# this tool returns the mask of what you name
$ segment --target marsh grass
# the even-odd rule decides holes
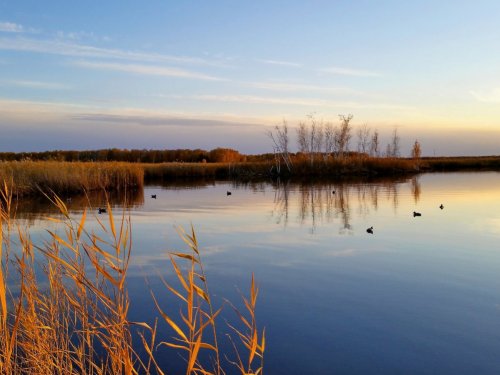
[[[109,203],[105,218],[94,217],[100,230],[88,230],[86,209],[77,220],[72,217],[63,201],[56,196],[48,197],[60,212],[59,218],[47,218],[57,225],[58,230],[47,230],[48,238],[44,243],[33,243],[28,232],[18,227],[12,219],[13,193],[5,183],[1,190],[0,234],[0,373],[5,374],[168,374],[169,370],[159,367],[160,346],[177,351],[185,361],[185,374],[226,374],[221,357],[227,354],[220,353],[217,320],[222,308],[215,308],[212,302],[196,236],[193,229],[189,235],[181,230],[179,234],[188,246],[188,251],[170,253],[170,261],[180,285],[178,290],[164,280],[165,290],[178,299],[183,307],[180,321],[175,321],[160,307],[165,297],[152,294],[159,316],[169,328],[168,332],[160,331],[158,323],[132,322],[127,316],[131,302],[127,289],[127,273],[130,263],[132,246],[130,219],[124,214],[116,219]],[[255,312],[258,289],[252,276],[249,299],[244,298],[246,313],[236,311],[243,330],[231,326],[240,344],[234,343],[237,358],[231,361],[242,374],[261,374],[265,341],[264,334],[257,330]],[[135,334],[142,347],[133,347]]]
[[[14,161],[12,162],[0,162],[0,181],[7,181],[10,189],[15,195],[22,195],[39,194],[40,190],[45,191],[53,191],[59,194],[70,193],[81,193],[85,191],[102,190],[130,190],[143,188],[144,171],[139,164],[114,162],[69,162],[47,161]]]

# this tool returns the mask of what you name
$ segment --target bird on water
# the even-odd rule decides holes
[[[100,214],[105,213],[107,212],[106,208],[98,208],[98,213]]]
[[[156,199],[157,197],[157,195],[156,194],[152,194],[151,197],[152,199]]]
[[[438,207],[442,210],[444,207],[444,205],[442,204]]]
[[[368,232],[366,233],[373,234],[373,226],[369,228],[365,231]]]
[[[228,196],[232,194],[230,191],[227,191],[226,194]]]
[[[417,212],[414,211],[413,213],[413,217],[422,216],[421,213]]]

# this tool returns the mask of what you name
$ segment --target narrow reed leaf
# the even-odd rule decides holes
[[[3,272],[3,267],[2,263],[3,255],[3,221],[0,215],[0,305],[2,309],[0,313],[1,313],[1,318],[0,324],[6,323],[7,319],[7,292],[4,279]],[[2,211],[1,205],[0,207],[0,211]]]
[[[195,284],[193,284],[193,287],[197,294],[202,298],[208,303],[210,303],[209,297],[206,292]]]
[[[177,333],[185,342],[189,342],[188,338],[186,336],[183,331],[179,328],[175,322],[169,318],[167,314],[166,315],[160,307],[154,295],[152,294],[153,299],[156,306],[163,318]]]
[[[178,292],[172,287],[166,283],[165,282],[166,287],[175,295],[185,302],[186,303],[187,303],[187,299],[181,294]]]
[[[162,342],[159,343],[158,346],[163,345],[174,348],[178,349],[182,349],[188,351],[189,353],[190,349],[190,348],[186,346],[174,344],[172,343],[162,341]]]
[[[107,208],[108,212],[109,222],[112,234],[113,234],[113,238],[117,239],[116,238],[116,232],[115,228],[113,215],[112,212],[111,206],[108,201],[107,206]]]
[[[169,253],[170,261],[174,268],[174,270],[179,280],[186,291],[190,291],[189,290],[187,283],[182,274],[182,273],[177,265],[177,264],[172,256]]]
[[[249,364],[250,366],[253,361],[257,349],[258,343],[258,337],[256,328],[254,328],[251,341],[251,346],[249,356]]]
[[[261,353],[264,353],[265,349],[265,328],[264,328],[262,333],[260,349]]]
[[[201,344],[202,334],[200,333],[190,354],[190,358],[189,359],[187,373],[189,374],[193,368],[197,358]]]
[[[84,226],[86,219],[86,214],[87,212],[86,207],[83,212],[82,216],[77,233],[77,240],[79,240],[81,236],[81,234],[84,228]]]
[[[182,258],[187,259],[193,262],[198,263],[198,262],[192,255],[183,253],[170,253],[173,255]]]

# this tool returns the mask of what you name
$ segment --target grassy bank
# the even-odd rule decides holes
[[[249,297],[243,300],[244,311],[235,311],[236,322],[229,325],[236,354],[221,353],[219,349],[219,318],[222,309],[214,306],[209,291],[198,244],[194,231],[180,234],[188,250],[169,254],[173,279],[162,280],[169,298],[169,305],[177,305],[181,315],[173,317],[164,312],[165,296],[152,295],[158,318],[153,321],[129,321],[129,306],[134,303],[129,297],[127,279],[132,249],[128,217],[114,218],[109,204],[107,215],[97,222],[102,230],[87,231],[87,213],[76,219],[71,217],[64,203],[55,196],[54,203],[61,213],[50,220],[51,226],[47,231],[48,239],[34,244],[28,233],[18,227],[11,219],[12,195],[5,186],[0,192],[0,325],[0,373],[5,375],[32,374],[42,375],[65,374],[170,374],[169,365],[159,366],[159,360],[167,349],[178,354],[171,357],[177,362],[170,367],[184,367],[184,374],[222,375],[234,364],[240,374],[261,374],[265,344],[263,331],[257,329],[255,311],[258,290],[252,276]],[[63,235],[52,231],[57,224]]]
[[[0,181],[6,181],[15,195],[23,195],[38,194],[41,189],[45,191],[53,191],[59,194],[70,193],[80,193],[84,191],[103,190],[111,191],[129,189],[141,189],[144,182],[144,170],[140,165],[129,163],[107,162],[68,162],[46,161],[25,161],[15,162],[0,162]]]
[[[487,170],[500,170],[500,156],[482,156],[478,157],[430,157],[422,158],[422,164],[425,170],[432,171],[454,171]]]
[[[354,176],[397,175],[418,172],[418,166],[412,159],[394,158],[385,158],[354,157],[350,158],[336,159],[331,158],[327,160],[319,159],[313,161],[303,158],[298,158],[294,160],[290,171],[283,165],[278,166],[274,161],[230,163],[177,163],[143,164],[146,180],[186,178],[240,179],[250,179],[266,177],[319,177],[326,178],[331,177]]]
[[[357,155],[340,158],[331,158],[316,157],[313,161],[303,156],[295,156],[292,160],[292,166],[290,170],[282,163],[280,164],[275,161],[255,161],[224,163],[185,163],[181,162],[165,163],[88,162],[27,161],[15,162],[0,162],[0,181],[6,180],[17,195],[39,194],[40,188],[46,191],[51,190],[59,194],[87,192],[97,190],[116,191],[141,189],[146,181],[170,181],[178,179],[235,180],[244,181],[275,177],[290,178],[333,178],[391,176],[407,175],[422,172],[443,171],[500,170],[500,156],[478,157],[451,157],[423,158],[417,161],[409,158],[377,158]]]

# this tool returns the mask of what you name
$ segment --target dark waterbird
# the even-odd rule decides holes
[[[152,194],[151,197],[152,199],[156,199],[157,197],[157,195],[156,194]]]
[[[422,216],[421,213],[417,212],[414,211],[413,213],[413,217]]]
[[[230,191],[227,191],[226,194],[228,196],[232,194]]]
[[[336,191],[334,190],[332,190],[332,194],[336,194]]]
[[[444,205],[442,204],[438,207],[442,210],[444,207]]]
[[[365,231],[368,232],[366,233],[373,234],[373,226],[369,228]]]
[[[107,212],[106,208],[98,208],[98,213],[100,214],[105,213]]]

